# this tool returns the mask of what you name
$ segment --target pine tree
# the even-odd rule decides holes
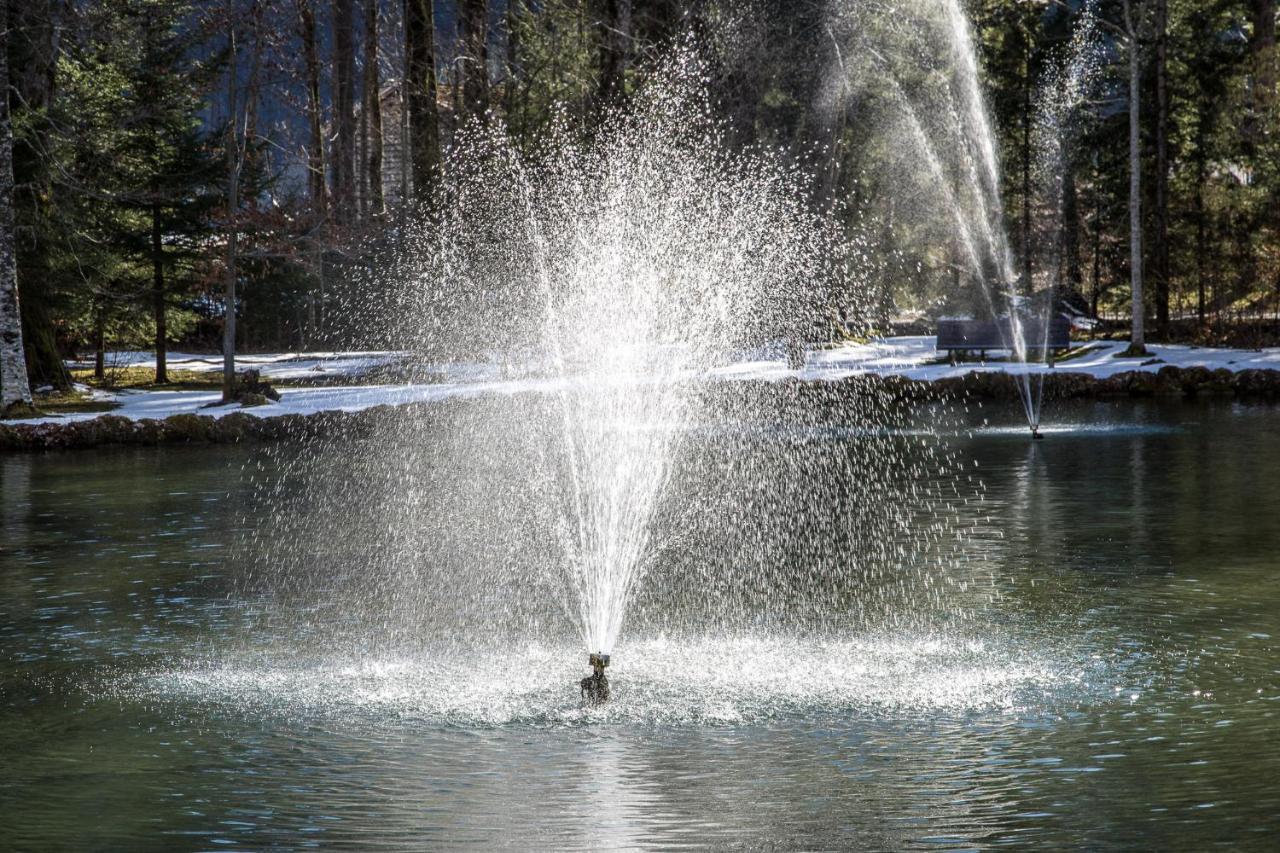
[[[221,201],[219,186],[222,176],[213,133],[200,121],[215,68],[196,59],[200,31],[193,26],[190,6],[177,0],[110,0],[95,9],[97,34],[92,55],[81,60],[84,73],[72,81],[72,92],[81,87],[87,97],[96,97],[105,126],[80,131],[92,133],[99,191],[109,200],[114,216],[100,223],[106,237],[128,267],[122,274],[133,281],[150,309],[153,324],[157,384],[168,383],[166,356],[175,294],[195,278],[196,265],[205,257],[213,210]],[[136,281],[145,274],[149,287]],[[98,90],[105,80],[110,88]]]

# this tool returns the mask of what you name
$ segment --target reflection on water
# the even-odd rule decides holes
[[[578,708],[572,687],[584,668],[575,647],[554,642],[493,643],[470,655],[445,647],[361,647],[354,631],[292,635],[242,576],[253,569],[232,546],[242,525],[270,526],[270,516],[241,511],[256,499],[240,469],[256,451],[220,449],[101,452],[0,458],[0,754],[7,760],[0,795],[7,844],[17,849],[195,849],[266,846],[607,848],[742,845],[794,849],[982,846],[1199,849],[1216,843],[1264,850],[1280,826],[1280,755],[1273,749],[1280,711],[1280,565],[1280,441],[1273,409],[1229,406],[1091,404],[1064,408],[1046,441],[1015,440],[990,407],[973,409],[949,441],[976,464],[984,489],[956,506],[965,559],[947,595],[967,596],[968,616],[940,613],[934,631],[856,619],[804,636],[770,624],[682,636],[653,622],[621,645],[613,670],[618,702],[599,710]],[[857,435],[806,438],[853,443]]]

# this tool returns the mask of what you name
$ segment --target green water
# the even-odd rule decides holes
[[[579,848],[897,849],[901,848],[1272,849],[1280,823],[1280,449],[1279,410],[1259,406],[1091,404],[1055,410],[1048,439],[1032,444],[1004,411],[975,411],[947,441],[958,457],[975,463],[984,499],[957,505],[956,542],[974,585],[948,594],[975,596],[971,621],[897,635],[889,627],[775,644],[738,638],[722,662],[740,667],[733,680],[709,690],[668,674],[672,664],[702,666],[724,645],[635,637],[618,648],[616,708],[597,714],[576,710],[572,684],[582,666],[554,641],[510,649],[504,660],[476,662],[477,675],[417,653],[327,648],[324,632],[263,637],[259,615],[286,599],[262,597],[249,576],[262,568],[243,548],[255,533],[266,548],[276,526],[261,483],[289,472],[254,449],[143,450],[0,456],[0,848],[20,850]],[[321,543],[307,556],[321,575],[342,542]],[[502,678],[518,685],[509,705],[485,684]]]

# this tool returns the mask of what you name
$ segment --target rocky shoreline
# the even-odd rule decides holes
[[[1258,400],[1280,400],[1280,370],[1254,368],[1236,371],[1225,368],[1189,367],[1166,365],[1155,371],[1131,370],[1102,378],[1064,368],[1044,374],[1044,399],[1121,398],[1146,398],[1153,397],[1195,399],[1200,398]],[[1018,389],[1010,374],[994,371],[974,371],[962,376],[938,379],[930,382],[911,382],[911,393],[937,397],[973,397],[985,399],[1017,399]],[[881,377],[882,381],[893,381],[895,377]]]
[[[219,418],[206,415],[176,414],[163,419],[131,419],[111,414],[63,423],[0,423],[0,452],[78,449],[111,446],[207,445],[365,437],[396,416],[462,402],[411,403],[404,406],[380,405],[357,411],[333,411],[260,417],[237,411]],[[999,371],[974,371],[964,375],[933,380],[915,380],[896,375],[863,374],[838,380],[741,381],[716,383],[709,397],[713,403],[733,399],[785,399],[799,411],[827,411],[822,420],[837,419],[843,400],[864,398],[866,394],[910,402],[975,399],[1017,401],[1020,389],[1010,374]],[[1166,366],[1156,371],[1125,371],[1105,378],[1064,370],[1044,375],[1044,400],[1074,399],[1143,398],[1280,401],[1280,370],[1254,369],[1240,370]]]
[[[108,446],[142,446],[232,444],[255,442],[296,441],[321,438],[356,436],[369,433],[379,419],[394,407],[379,406],[355,412],[327,411],[308,415],[288,414],[264,418],[236,412],[217,418],[208,415],[176,414],[163,419],[131,419],[117,415],[105,414],[94,418],[63,423],[11,424],[0,423],[0,451],[32,451],[81,449]]]

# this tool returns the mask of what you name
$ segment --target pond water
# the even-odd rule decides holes
[[[357,537],[343,507],[313,508],[335,541],[273,540],[272,493],[296,468],[256,448],[149,449],[0,457],[0,800],[5,848],[22,849],[434,848],[460,846],[554,849],[729,847],[785,849],[1016,848],[1269,848],[1280,826],[1280,460],[1275,408],[1225,405],[1095,403],[1053,408],[1045,442],[1031,442],[1004,409],[969,410],[944,439],[966,485],[947,506],[948,518],[909,547],[878,550],[881,562],[913,561],[913,584],[930,586],[930,561],[948,561],[923,616],[859,615],[859,588],[834,590],[822,629],[718,623],[717,633],[698,634],[699,583],[683,580],[680,629],[663,630],[664,586],[681,583],[678,556],[653,573],[615,656],[616,702],[598,711],[578,708],[573,681],[585,673],[580,647],[560,629],[443,653],[442,640],[411,644],[363,629],[379,605],[326,600],[324,579]],[[832,541],[832,507],[814,507],[812,527],[790,532],[786,566],[805,577],[804,539]],[[313,568],[301,592],[295,564],[288,590],[261,577],[275,557]],[[837,449],[865,440],[857,431],[822,430],[804,440]],[[796,437],[763,432],[756,453],[789,454]],[[327,476],[350,477],[337,451]],[[752,593],[767,603],[779,590],[766,585]],[[779,612],[815,605],[778,599]],[[854,530],[843,546],[865,553]]]

